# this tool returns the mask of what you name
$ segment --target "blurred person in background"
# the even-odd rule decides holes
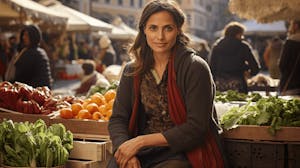
[[[197,50],[197,55],[198,55],[202,58],[207,62],[208,62],[208,56],[210,52],[210,49],[207,42],[201,42],[199,48],[198,52]]]
[[[27,25],[21,30],[20,35],[20,42],[18,46],[18,53],[10,60],[5,76],[5,80],[12,82],[16,82],[15,81],[24,83],[34,87],[48,86],[50,89],[52,85],[52,80],[50,66],[48,57],[44,49],[40,48],[39,46],[42,39],[41,32],[38,26],[34,25]]]
[[[8,56],[8,61],[10,61],[13,56],[17,53],[18,41],[16,36],[15,35],[11,35],[13,36],[10,36],[8,40],[9,49],[8,53],[9,51]]]
[[[300,20],[292,20],[289,22],[288,35],[287,39],[285,42],[282,51],[280,59],[279,67],[280,69],[281,75],[279,87],[279,91],[281,95],[300,95],[300,79],[299,75],[300,69]]]
[[[81,66],[83,71],[83,75],[81,79],[81,83],[79,87],[75,89],[75,93],[77,96],[86,95],[90,88],[92,86],[96,84],[98,83],[96,82],[101,82],[102,85],[100,86],[106,87],[110,85],[107,79],[101,74],[96,71],[96,65],[94,61],[95,60],[83,60],[82,66]]]
[[[234,90],[243,93],[248,93],[247,78],[255,75],[259,72],[260,68],[260,63],[254,55],[251,47],[249,43],[243,40],[243,36],[245,29],[244,25],[238,22],[231,22],[226,25],[223,31],[224,36],[219,39],[213,44],[210,56],[209,57],[209,64],[211,68],[214,79],[216,84],[217,90],[221,91]]]
[[[113,65],[117,63],[117,58],[116,53],[111,43],[112,43],[108,36],[104,35],[100,38],[99,43],[100,50],[99,54],[96,58],[97,66],[97,71],[101,73],[103,72],[105,68],[111,65]]]
[[[283,44],[283,41],[278,37],[274,37],[269,41],[267,46],[263,55],[264,61],[267,67],[271,78],[276,79],[280,79],[280,75],[279,64],[280,56]]]
[[[8,52],[7,48],[8,48],[7,42],[5,36],[0,33],[0,80],[1,82],[4,78],[5,73],[8,61]]]

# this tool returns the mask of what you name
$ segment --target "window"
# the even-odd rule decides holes
[[[118,5],[123,5],[123,0],[118,0]]]
[[[139,7],[143,7],[143,0],[139,0]]]
[[[130,0],[130,6],[134,7],[134,0]]]
[[[110,4],[110,0],[105,0],[105,3]]]

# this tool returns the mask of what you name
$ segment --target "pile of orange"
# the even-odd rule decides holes
[[[70,108],[66,108],[60,109],[60,117],[66,119],[73,119],[71,118],[80,119],[84,119],[101,120],[108,121],[110,117],[112,114],[112,109],[114,101],[116,95],[116,91],[114,90],[109,90],[104,94],[98,93],[98,92],[94,94],[90,97],[85,99],[81,102],[73,103]]]

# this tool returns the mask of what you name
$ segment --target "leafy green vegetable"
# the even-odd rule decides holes
[[[223,102],[240,101],[247,101],[256,102],[262,98],[262,96],[258,93],[252,93],[249,95],[248,95],[244,93],[240,93],[236,91],[232,90],[228,90],[227,92],[222,92],[218,91],[216,92],[216,96],[215,101],[219,101],[225,103]]]
[[[25,123],[20,122],[20,123],[14,122],[10,120],[5,119],[0,125],[0,154],[3,158],[3,163],[8,166],[21,167],[50,167],[62,165],[68,160],[70,150],[73,148],[73,135],[70,131],[66,131],[65,127],[61,124],[54,124],[48,128],[43,120],[39,119],[34,123],[25,122]]]
[[[245,105],[240,107],[233,107],[221,117],[221,123],[226,130],[231,129],[237,127],[237,125],[259,125],[270,126],[269,132],[273,135],[283,126],[300,126],[300,100],[296,99],[287,100],[276,97],[271,97],[267,98],[261,98],[258,102],[254,103],[249,102]]]

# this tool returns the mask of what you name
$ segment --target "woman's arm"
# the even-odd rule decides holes
[[[126,167],[126,165],[130,159],[136,155],[141,148],[152,146],[168,146],[168,143],[164,136],[160,133],[153,133],[155,134],[141,135],[129,140],[120,145],[116,152],[114,156],[115,157],[118,164],[121,168]]]

